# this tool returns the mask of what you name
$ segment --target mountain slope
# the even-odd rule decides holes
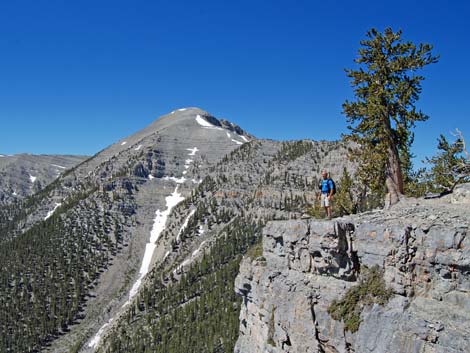
[[[143,352],[147,350],[155,352],[232,352],[238,333],[238,320],[240,301],[233,295],[233,284],[242,255],[259,239],[260,229],[267,220],[299,218],[307,205],[314,198],[321,167],[328,167],[336,176],[348,163],[345,158],[347,147],[339,143],[306,141],[282,142],[257,140],[246,144],[225,157],[209,170],[208,175],[190,197],[176,207],[170,221],[173,226],[162,234],[161,251],[154,268],[145,280],[142,291],[138,294],[132,304],[110,322],[103,335],[99,348],[102,352]]]
[[[43,188],[67,170],[78,164],[87,158],[86,156],[56,155],[41,155],[20,154],[10,156],[0,155],[0,204],[5,204],[29,196]]]
[[[207,113],[196,107],[175,112],[159,119],[147,128],[120,141],[66,172],[39,193],[20,201],[19,205],[4,208],[0,211],[1,237],[0,262],[2,266],[0,285],[2,316],[0,345],[4,351],[35,351],[47,345],[51,350],[64,351],[64,346],[73,346],[83,336],[91,335],[101,324],[99,318],[118,307],[127,300],[131,284],[140,278],[138,271],[146,246],[157,209],[165,210],[165,199],[170,193],[184,199],[198,183],[209,163],[217,161],[251,137],[237,134],[232,124],[228,129]]]

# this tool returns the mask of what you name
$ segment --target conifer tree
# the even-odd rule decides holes
[[[464,156],[464,147],[463,138],[460,137],[452,143],[448,142],[444,135],[441,134],[438,140],[438,147],[439,152],[431,158],[427,159],[427,162],[431,164],[430,178],[432,183],[431,190],[436,191],[452,191],[458,183],[470,180],[470,175],[465,170],[466,159]]]
[[[388,27],[382,34],[374,28],[367,32],[367,39],[360,42],[359,57],[354,61],[361,66],[358,70],[346,69],[347,74],[350,79],[356,97],[355,101],[344,101],[343,111],[347,118],[351,132],[346,138],[361,145],[353,153],[353,157],[359,164],[358,176],[374,190],[380,190],[385,184],[390,194],[390,204],[396,203],[404,192],[403,175],[401,160],[407,160],[410,153],[409,149],[413,138],[412,129],[417,121],[426,121],[429,117],[415,108],[415,104],[419,97],[423,76],[416,74],[416,70],[438,61],[438,57],[431,54],[432,46],[428,44],[416,45],[409,41],[402,41],[402,31],[394,32]]]
[[[340,212],[341,215],[348,214],[352,214],[357,212],[357,203],[355,202],[355,198],[353,194],[355,185],[353,179],[345,167],[343,169],[343,174],[339,183],[339,187],[335,199],[336,204],[339,206]]]

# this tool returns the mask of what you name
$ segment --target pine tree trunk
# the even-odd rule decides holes
[[[386,184],[388,191],[390,195],[390,204],[392,205],[397,203],[400,199],[404,192],[403,179],[398,153],[394,145],[388,148],[388,160],[386,168]]]

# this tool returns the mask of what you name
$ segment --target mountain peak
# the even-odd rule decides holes
[[[196,107],[188,107],[174,110],[167,114],[160,117],[143,130],[138,133],[141,136],[155,133],[157,131],[165,130],[174,127],[194,132],[195,129],[219,130],[224,133],[221,135],[239,140],[243,143],[255,138],[255,137],[244,130],[236,124],[225,119],[219,119],[203,109]],[[231,134],[235,134],[235,136],[228,136]]]
[[[173,112],[169,113],[170,115],[182,113],[189,113],[202,114],[204,115],[209,113],[198,107],[184,107],[171,111]]]

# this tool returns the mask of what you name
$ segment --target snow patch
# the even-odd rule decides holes
[[[204,128],[208,129],[223,130],[224,130],[223,128],[216,126],[210,123],[203,118],[199,115],[196,116],[196,121]]]
[[[44,220],[46,220],[51,217],[56,210],[56,209],[62,205],[62,203],[56,203],[54,208],[52,209],[54,210],[49,211],[45,217]]]
[[[215,127],[215,126],[207,121],[198,114],[196,117],[196,121],[199,122],[197,123],[204,127]]]
[[[63,169],[67,169],[65,168],[67,167],[54,164],[50,164],[53,166],[57,168]]]
[[[33,184],[37,178],[36,176],[29,175],[30,180]]]
[[[201,225],[199,225],[198,232],[199,235],[202,235],[204,232],[203,226]]]
[[[101,339],[101,337],[106,327],[110,325],[113,320],[113,318],[112,318],[100,328],[97,333],[87,346],[90,348],[96,348]]]
[[[155,178],[153,175],[149,174],[148,177],[149,180],[151,180]]]
[[[177,204],[185,199],[178,192],[178,184],[173,193],[165,198],[167,208],[163,212],[159,210],[156,211],[153,226],[150,233],[150,237],[149,241],[146,245],[145,251],[141,267],[139,273],[139,277],[129,292],[129,299],[123,306],[123,307],[131,303],[132,298],[136,295],[144,277],[148,272],[152,257],[158,240],[161,234],[166,227],[166,222],[171,211]]]
[[[178,243],[180,242],[180,238],[182,233],[186,228],[188,224],[189,220],[194,214],[196,210],[194,208],[186,218],[178,233],[176,238],[176,242]]]
[[[186,175],[187,173],[186,169],[185,171],[182,172],[183,175]],[[187,166],[184,167],[187,168]]]
[[[185,149],[189,151],[191,152],[187,155],[192,156],[194,156],[199,149],[196,147],[192,148],[191,150],[191,148]]]
[[[167,251],[164,256],[163,259],[164,260],[169,256],[171,252],[169,251]]]
[[[181,184],[185,182],[187,179],[184,177],[178,178],[174,177],[170,177],[166,176],[162,179],[166,180],[170,180],[176,182],[177,184]]]
[[[0,153],[0,157],[5,157],[5,155],[1,155]]]
[[[127,141],[124,141],[120,144],[123,145],[127,144]]]
[[[175,275],[182,270],[182,268],[192,263],[200,252],[201,252],[203,246],[206,242],[207,241],[203,241],[197,249],[192,253],[191,257],[183,261],[173,272],[174,276]]]
[[[246,142],[249,142],[249,140],[243,135],[239,136]]]
[[[202,180],[201,178],[198,182],[196,179],[192,179],[192,182],[195,184],[199,184],[203,181]]]
[[[226,132],[227,137],[230,138],[231,138],[231,137],[230,133]]]
[[[231,140],[239,145],[244,145],[242,144],[244,143],[237,140],[233,139]]]
[[[189,108],[179,108],[181,109],[177,109],[177,111],[185,111]]]
[[[202,248],[202,247],[206,242],[207,241],[202,241],[204,242],[201,242],[200,246],[192,253],[192,257],[196,257],[200,252]]]
[[[140,145],[139,145],[133,150],[137,151],[141,149],[142,147],[141,143]]]
[[[14,191],[13,194],[13,196],[17,196],[18,195],[16,191]]]

